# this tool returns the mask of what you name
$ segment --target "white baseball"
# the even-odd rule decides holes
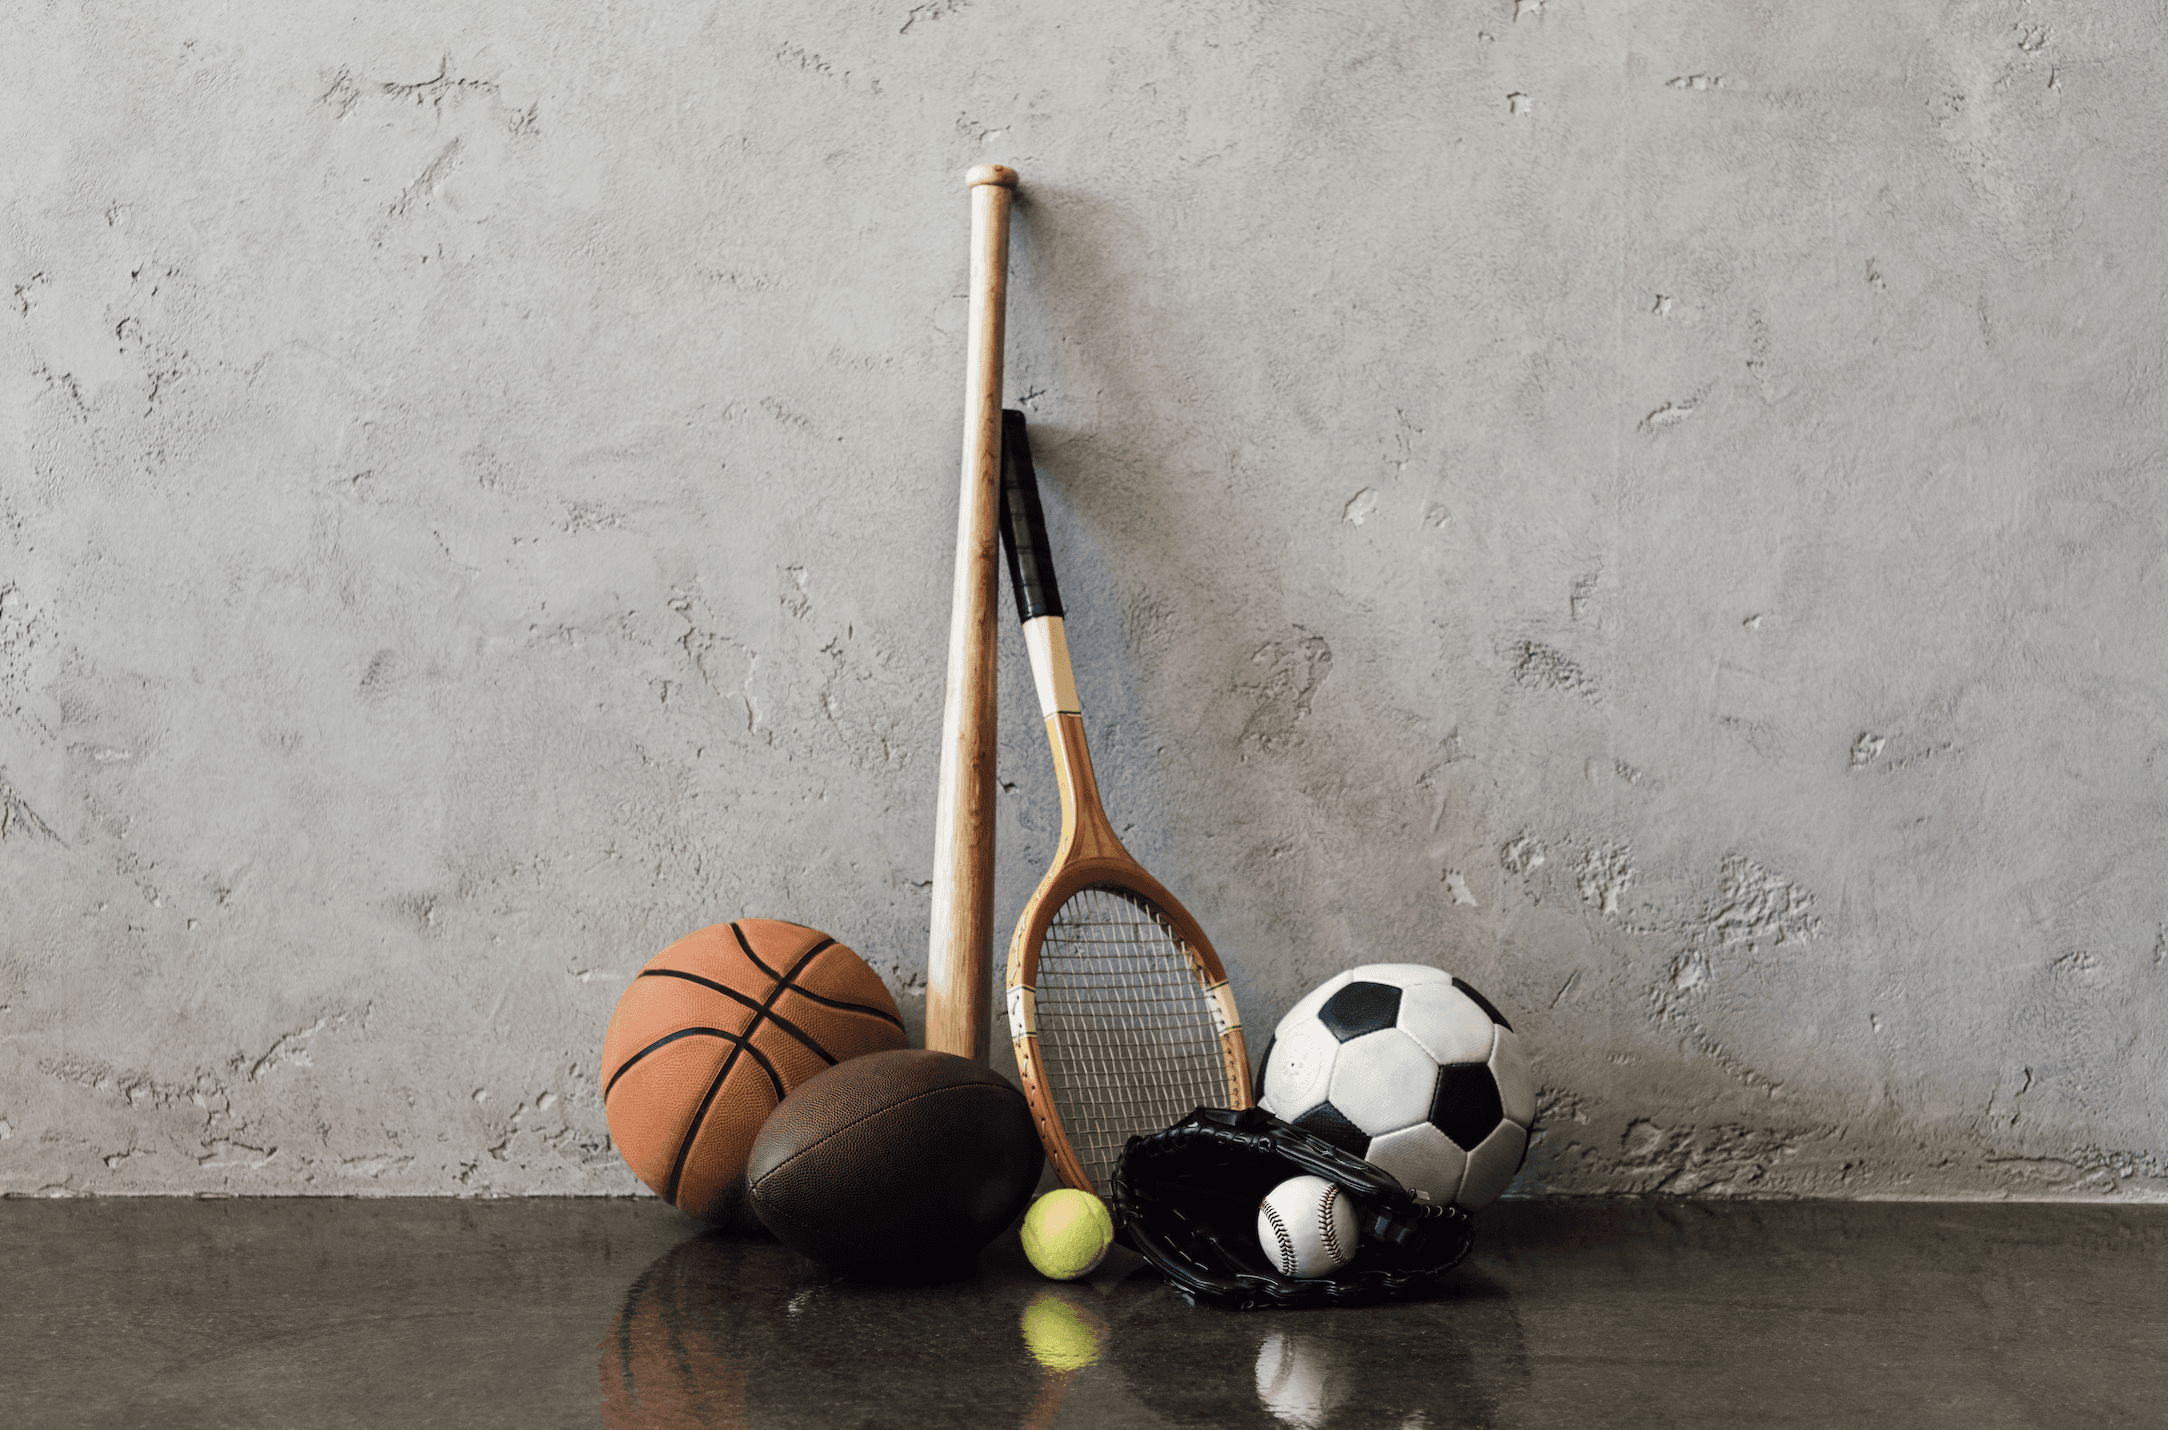
[[[1259,1205],[1258,1234],[1266,1258],[1282,1276],[1293,1278],[1321,1277],[1344,1265],[1354,1256],[1359,1235],[1357,1211],[1341,1187],[1320,1177],[1309,1175],[1294,1177],[1276,1186]]]

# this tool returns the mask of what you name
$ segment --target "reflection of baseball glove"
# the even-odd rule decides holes
[[[1421,1294],[1431,1289],[1466,1256],[1472,1241],[1471,1219],[1460,1209],[1416,1199],[1387,1172],[1257,1108],[1237,1112],[1201,1107],[1166,1131],[1130,1139],[1112,1178],[1115,1214],[1130,1243],[1188,1297],[1206,1297],[1240,1309],[1356,1302]],[[1343,1187],[1361,1212],[1361,1244],[1353,1260],[1326,1277],[1293,1279],[1275,1274],[1256,1239],[1257,1207],[1278,1183],[1303,1174],[1318,1175]]]

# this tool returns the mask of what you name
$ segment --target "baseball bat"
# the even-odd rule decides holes
[[[964,436],[956,560],[941,749],[928,965],[926,1047],[985,1062],[988,1053],[996,737],[997,526],[1003,423],[1001,405],[1010,207],[1018,175],[1003,165],[980,165],[967,172],[972,219]]]

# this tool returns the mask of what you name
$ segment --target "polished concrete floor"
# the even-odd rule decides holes
[[[1148,1272],[1059,1287],[1034,1276],[1009,1238],[988,1250],[969,1281],[905,1290],[835,1281],[769,1240],[702,1235],[654,1201],[0,1201],[0,1425],[11,1427],[580,1427],[1229,1426],[1430,1430],[1461,1426],[2168,1426],[2168,1206],[1508,1202],[1479,1217],[1479,1246],[1447,1295],[1419,1304],[1336,1311],[1234,1313],[1189,1307]]]

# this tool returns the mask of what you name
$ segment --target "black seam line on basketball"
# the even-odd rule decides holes
[[[791,983],[789,991],[818,1004],[838,1010],[865,1013],[881,1019],[900,1029],[904,1026],[900,1017],[879,1008],[830,998],[814,993],[802,986]]]
[[[664,1199],[675,1206],[683,1172],[691,1147],[703,1125],[713,1100],[724,1084],[741,1052],[749,1054],[767,1075],[773,1085],[778,1104],[784,1095],[782,1082],[775,1068],[749,1041],[753,1029],[749,1027],[743,1036],[732,1040],[734,1046],[710,1085],[686,1131],[674,1160]]]
[[[664,1198],[675,1206],[683,1171],[693,1142],[715,1097],[732,1069],[740,1051],[749,1052],[768,1074],[779,1105],[785,1094],[782,1082],[774,1067],[750,1042],[761,1023],[770,1017],[772,1006],[790,986],[789,978],[801,970],[817,954],[835,943],[834,939],[824,937],[804,953],[785,975],[779,975],[765,964],[752,949],[738,922],[733,921],[729,927],[744,953],[763,972],[776,981],[776,986],[760,1004],[707,1091],[678,1149]]]
[[[737,1041],[711,1083],[681,1139],[664,1193],[664,1199],[675,1207],[683,1171],[691,1146],[702,1126],[713,1099],[728,1076],[745,1044]]]
[[[671,977],[690,982],[721,994],[756,1012],[760,1010],[762,1005],[743,993],[719,983],[688,972],[667,969],[657,970],[644,970],[639,976]],[[782,1015],[770,1011],[768,1018],[829,1064],[834,1065],[838,1060],[817,1043],[813,1038]]]
[[[779,974],[760,959],[735,923],[731,927],[747,957],[759,968],[784,988],[814,1002],[840,1010],[862,1012],[883,1019],[902,1031],[904,1025],[899,1016],[874,1006],[857,1004],[824,996],[792,981],[812,958],[829,947],[836,946],[836,940],[827,937],[812,947],[785,973]]]
[[[747,957],[762,971],[788,990],[817,1003],[840,1010],[862,1012],[882,1019],[902,1030],[904,1025],[900,1017],[877,1007],[828,998],[794,982],[795,977],[815,955],[837,944],[832,938],[825,938],[804,953],[787,973],[778,974],[755,953],[735,922],[731,927]]]
[[[970,1088],[1015,1091],[1004,1082],[1000,1086],[990,1083],[957,1083],[929,1089],[898,1101],[876,1108],[829,1132],[820,1141],[826,1142],[843,1132],[864,1122],[902,1108],[918,1100],[944,1092]],[[763,1175],[771,1176],[814,1148],[810,1146],[793,1153]]]
[[[801,955],[787,974],[779,973],[769,967],[752,948],[738,923],[734,922],[729,926],[745,954],[760,970],[779,982],[786,982],[804,967],[813,956],[836,943],[835,939],[824,937]]]
[[[721,1029],[701,1026],[684,1028],[658,1039],[630,1056],[609,1079],[604,1094],[606,1105],[610,1094],[619,1079],[637,1063],[651,1053],[672,1042],[688,1037],[705,1035],[719,1038],[727,1042],[736,1043],[741,1042],[741,1036]]]
[[[731,928],[743,951],[760,969],[774,980],[776,985],[755,1009],[754,1017],[745,1030],[745,1037],[749,1039],[765,1019],[773,1018],[779,1023],[784,1021],[772,1011],[774,1005],[786,991],[799,991],[791,981],[820,952],[835,945],[835,940],[824,937],[801,955],[786,973],[778,974],[764,963],[752,949],[737,923],[733,922]],[[779,1102],[783,1093],[779,1080],[776,1087]]]

